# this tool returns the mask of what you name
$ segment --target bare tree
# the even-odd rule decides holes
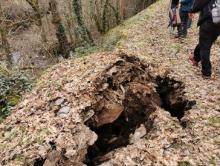
[[[94,45],[94,42],[90,32],[87,27],[85,21],[83,17],[82,6],[81,0],[73,0],[72,3],[73,7],[73,11],[76,21],[78,25],[78,30],[81,36],[84,41],[91,45]]]
[[[105,0],[104,6],[103,7],[102,22],[102,31],[103,33],[107,32],[109,28],[108,25],[108,20],[107,15],[108,17],[108,10],[109,0]]]
[[[119,0],[116,1],[116,6],[115,6],[111,3],[109,2],[108,4],[109,6],[112,10],[114,14],[116,20],[116,24],[118,25],[121,23],[120,12],[120,5]]]
[[[27,3],[31,6],[35,13],[36,21],[37,19],[37,24],[41,29],[41,37],[44,42],[47,42],[46,34],[45,30],[43,26],[42,16],[39,5],[39,1],[37,0],[26,0]]]
[[[120,0],[120,11],[121,19],[124,20],[125,18],[125,0]]]
[[[7,26],[5,21],[6,19],[3,12],[1,5],[1,1],[0,3],[0,30],[1,42],[2,46],[4,49],[7,59],[7,67],[10,68],[12,67],[12,59],[11,54],[10,47],[9,43],[7,39]]]
[[[72,0],[67,0],[67,9],[69,13],[69,14],[64,13],[66,19],[67,25],[67,31],[68,31],[71,44],[72,47],[75,47],[76,46],[76,42],[77,42],[75,38],[74,39],[74,34],[72,29],[74,28],[74,19],[72,11],[73,11],[72,4]],[[75,28],[74,31],[75,33]]]
[[[110,0],[106,0],[96,1],[98,0],[93,1],[91,0],[90,3],[91,19],[94,19],[95,23],[97,28],[100,33],[105,33],[109,30],[110,26],[110,21],[112,21],[108,18],[111,18],[112,10],[115,17],[117,26],[120,22],[120,15],[118,10]]]
[[[70,48],[67,37],[66,36],[65,30],[63,24],[62,24],[60,16],[57,8],[57,4],[56,0],[50,0],[49,4],[50,6],[50,10],[52,14],[52,22],[55,27],[56,31],[56,36],[58,40],[59,44],[59,48],[64,58],[68,58],[69,56]]]

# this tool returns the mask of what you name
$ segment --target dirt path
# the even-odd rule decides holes
[[[179,166],[202,165],[220,165],[220,85],[219,50],[217,44],[213,50],[213,56],[215,77],[212,81],[202,80],[199,69],[192,67],[188,60],[188,56],[196,44],[197,38],[197,31],[195,25],[191,31],[188,38],[182,41],[175,40],[167,28],[167,12],[168,0],[158,2],[136,16],[128,20],[122,25],[110,31],[106,37],[113,36],[121,36],[116,43],[114,53],[99,53],[83,58],[66,61],[51,68],[46,73],[39,81],[37,86],[30,94],[26,95],[14,112],[0,127],[0,148],[0,160],[2,165],[21,165],[25,163],[36,165],[83,165],[83,163],[90,165],[117,166],[126,165],[130,166],[155,165]],[[188,101],[197,102],[192,108],[188,105]],[[133,57],[130,58],[126,55],[136,55],[141,61]],[[175,114],[178,109],[182,114]],[[89,155],[85,155],[89,148]],[[181,84],[185,83],[185,89]],[[136,115],[134,111],[139,111]],[[104,151],[99,150],[104,147]]]
[[[220,55],[219,42],[217,42],[212,51],[212,57],[214,76],[213,80],[209,81],[202,79],[199,68],[192,67],[188,59],[189,55],[193,50],[197,43],[198,37],[198,30],[196,26],[196,20],[186,39],[181,41],[175,39],[173,34],[172,36],[167,28],[167,12],[168,0],[164,0],[157,3],[145,11],[141,13],[135,18],[136,22],[132,25],[133,19],[129,20],[129,26],[123,30],[123,34],[127,34],[127,39],[120,41],[120,42],[116,50],[118,52],[124,52],[133,55],[139,55],[154,66],[155,73],[166,73],[170,76],[182,81],[186,84],[186,95],[192,100],[196,100],[197,103],[195,107],[186,114],[183,120],[186,122],[186,128],[182,130],[178,134],[183,140],[182,144],[178,144],[175,146],[181,146],[178,151],[174,152],[172,148],[167,150],[153,151],[150,150],[149,146],[159,146],[156,144],[163,142],[163,139],[152,142],[144,146],[139,146],[158,158],[161,158],[161,161],[167,160],[166,165],[175,165],[172,161],[179,159],[179,161],[188,161],[193,165],[220,165],[220,148],[219,144],[220,136],[220,85]],[[119,152],[122,162],[131,153],[127,148],[124,153]],[[129,150],[135,151],[133,145]],[[117,161],[117,159],[112,159],[112,162]]]

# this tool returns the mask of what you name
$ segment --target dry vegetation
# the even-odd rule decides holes
[[[61,0],[57,1],[51,0],[10,0],[6,1],[1,1],[0,5],[2,9],[0,21],[1,21],[2,33],[1,42],[2,44],[0,48],[1,60],[7,60],[8,64],[14,64],[9,66],[18,65],[21,69],[26,70],[34,77],[38,73],[39,69],[47,67],[50,64],[55,64],[60,57],[68,58],[70,56],[74,55],[75,49],[79,47],[87,47],[91,45],[93,46],[99,38],[111,28],[121,23],[125,19],[137,13],[153,2],[152,0],[145,1],[139,0],[89,0],[91,1],[83,0],[66,0],[68,1]],[[55,2],[55,6],[51,5]]]
[[[3,32],[6,32],[7,40],[10,45],[10,52],[15,53],[24,56],[32,56],[29,60],[19,60],[20,67],[36,69],[36,65],[46,66],[49,54],[54,61],[55,49],[61,57],[66,58],[62,49],[75,55],[77,51],[84,53],[88,50],[81,47],[88,47],[89,52],[94,49],[96,53],[63,61],[50,68],[38,79],[35,87],[21,98],[21,102],[17,104],[23,91],[28,91],[31,87],[25,76],[14,73],[16,77],[12,76],[12,71],[6,68],[0,68],[8,76],[0,77],[0,109],[4,114],[3,118],[7,117],[0,125],[0,165],[11,166],[27,165],[46,166],[79,166],[84,165],[119,166],[124,165],[135,166],[139,165],[148,166],[193,166],[204,165],[217,166],[220,162],[220,75],[219,40],[213,47],[212,53],[213,71],[213,77],[210,81],[202,78],[200,67],[195,67],[189,62],[188,57],[198,40],[198,30],[195,20],[189,32],[189,36],[184,39],[177,39],[167,30],[167,10],[163,6],[168,6],[169,0],[162,0],[110,30],[108,29],[116,25],[128,16],[128,3],[123,10],[119,7],[119,17],[114,11],[112,6],[108,6],[112,14],[107,17],[112,18],[106,21],[105,15],[106,3],[98,3],[99,1],[81,2],[76,0],[70,5],[64,6],[62,1],[48,0],[43,8],[40,2],[39,6],[44,30],[38,23],[40,22],[30,5],[24,2],[33,15],[29,14],[27,19],[34,18],[27,25],[23,24],[14,30],[3,28]],[[1,24],[7,27],[11,23],[1,18]],[[70,9],[74,13],[83,17],[67,14]],[[5,112],[5,108],[11,108],[10,116]],[[116,1],[105,0],[111,4],[117,5]],[[133,6],[130,15],[137,12]],[[4,47],[2,54],[8,53]],[[94,2],[93,8],[88,7]],[[140,0],[140,8],[141,9],[143,5]],[[89,9],[94,9],[92,15]],[[42,35],[47,38],[44,42]],[[42,56],[46,57],[42,62]],[[15,91],[7,91],[11,88]],[[104,37],[97,41],[103,35]]]
[[[128,1],[122,0],[52,0],[9,0],[5,1],[0,1],[0,122],[10,113],[11,108],[17,104],[20,100],[21,94],[31,89],[31,82],[40,76],[45,69],[65,59],[92,52],[100,48],[100,38],[108,32],[112,28],[117,25],[122,23],[126,19],[134,15],[152,3],[152,1],[130,0]]]

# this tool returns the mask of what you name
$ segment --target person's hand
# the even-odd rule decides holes
[[[188,14],[190,19],[193,19],[194,15],[193,13],[190,13]]]

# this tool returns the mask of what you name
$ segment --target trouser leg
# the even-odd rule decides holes
[[[198,44],[195,49],[194,52],[194,59],[196,62],[200,62],[201,61],[200,50],[200,45]]]
[[[184,19],[182,27],[183,25],[183,35],[186,36],[187,34],[188,25],[188,21],[189,17],[187,12],[186,14],[184,11]]]
[[[180,12],[181,21],[181,25],[180,29],[179,34],[180,35],[184,37],[187,35],[188,23],[188,21],[189,17],[187,12]]]
[[[187,27],[188,29],[191,28],[192,24],[192,18],[188,18]]]
[[[215,40],[217,39],[218,35],[217,35],[213,24],[211,23],[206,22],[200,26],[200,31],[199,44],[200,50],[199,52],[201,57],[202,69],[202,74],[206,76],[210,76],[212,72],[212,64],[211,66],[210,56],[211,48]]]

